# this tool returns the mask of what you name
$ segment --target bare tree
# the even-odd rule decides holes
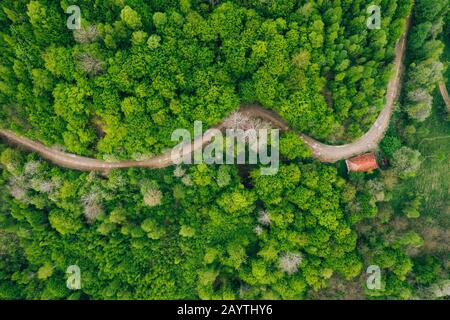
[[[120,161],[120,160],[117,156],[108,154],[104,154],[102,158],[107,162],[113,163],[116,162]]]
[[[103,68],[102,63],[101,61],[93,57],[91,54],[87,53],[80,53],[77,58],[79,67],[86,72],[91,76],[95,76],[98,75],[103,72]]]
[[[81,44],[87,44],[95,42],[99,37],[99,33],[96,27],[97,26],[88,26],[88,27],[75,30],[74,31],[74,37],[75,41]]]
[[[99,190],[92,190],[81,197],[81,202],[84,208],[84,214],[88,222],[93,222],[101,213],[103,208],[100,202],[101,194],[97,191]]]
[[[86,206],[94,203],[99,201],[100,195],[98,191],[96,190],[92,190],[85,194],[81,197],[81,201],[82,205]]]
[[[437,22],[433,24],[431,30],[430,28],[430,33],[432,36],[434,38],[442,32],[443,26],[444,24],[442,20],[438,20]]]
[[[51,145],[51,149],[56,151],[65,152],[67,151],[67,148],[66,147],[61,145],[56,144],[52,146]]]
[[[20,186],[16,185],[13,185],[8,188],[9,190],[10,195],[17,200],[23,203],[27,203],[27,190],[24,188]]]
[[[432,100],[433,100],[432,96],[425,90],[421,88],[416,89],[416,90],[408,92],[407,96],[409,101],[415,102],[419,102],[428,104],[432,104]]]
[[[56,184],[51,180],[45,180],[41,182],[39,187],[41,192],[46,193],[51,193],[55,190]]]
[[[252,117],[244,113],[236,111],[231,114],[223,121],[223,125],[226,129],[239,130],[255,130],[255,132],[251,133],[254,138],[251,138],[247,135],[238,135],[237,139],[239,143],[247,144],[252,151],[257,151],[259,147],[258,143],[258,139],[261,129],[270,129],[271,125],[270,123],[261,119]],[[228,142],[233,144],[234,138]]]
[[[19,241],[19,238],[16,234],[12,232],[0,231],[0,258],[2,261],[7,263],[7,259],[10,257],[14,256],[18,253],[22,251]]]
[[[385,197],[385,193],[384,191],[385,187],[382,181],[378,179],[374,179],[367,181],[366,186],[366,187],[368,191],[372,196],[375,202],[380,202],[384,201]]]
[[[153,154],[149,153],[149,154],[142,153],[140,152],[136,152],[132,154],[132,158],[137,161],[144,161],[148,160],[152,158]]]
[[[10,186],[15,185],[25,186],[27,184],[27,180],[25,176],[21,175],[16,175],[18,176],[11,176],[9,179],[9,184]]]
[[[96,220],[98,216],[102,213],[103,209],[101,204],[96,202],[85,206],[84,209],[84,214],[88,222],[92,222]]]
[[[230,129],[239,130],[237,129],[246,130],[252,129],[256,130],[265,129],[270,129],[271,127],[270,123],[257,118],[250,117],[247,115],[239,111],[235,111],[229,116],[224,120],[223,125],[225,128]]]
[[[302,261],[302,254],[298,253],[287,252],[282,254],[279,260],[279,267],[282,272],[286,272],[289,276],[297,272],[300,265]]]
[[[238,111],[235,111],[229,116],[224,120],[223,124],[225,128],[230,129],[235,129],[235,130],[239,129],[243,129],[249,121],[249,117]]]
[[[20,175],[21,176],[14,177],[14,176],[10,178],[8,184],[8,188],[7,188],[11,196],[17,200],[23,203],[28,203],[27,186],[26,180],[24,176]]]
[[[25,174],[28,175],[32,176],[37,174],[39,171],[42,165],[42,162],[38,161],[30,161],[25,164],[24,169]]]

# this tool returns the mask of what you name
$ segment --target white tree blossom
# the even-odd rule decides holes
[[[157,206],[161,204],[162,196],[163,196],[160,190],[159,190],[155,188],[151,188],[147,190],[144,195],[144,202],[147,206],[152,207]]]
[[[407,96],[410,101],[416,102],[420,102],[428,104],[432,104],[432,100],[433,100],[432,96],[424,89],[422,88],[418,88],[418,89],[408,92]]]
[[[258,225],[256,226],[255,226],[253,230],[254,232],[257,236],[261,236],[263,232],[263,228],[259,225]]]
[[[9,187],[9,192],[12,197],[19,201],[24,203],[27,202],[27,193],[26,189],[22,187],[17,185],[14,185]]]
[[[191,177],[189,175],[185,175],[181,180],[184,185],[188,186],[192,186],[193,184]]]

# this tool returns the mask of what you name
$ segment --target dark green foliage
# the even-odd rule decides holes
[[[442,0],[434,1],[426,0],[415,1],[414,14],[414,24],[408,39],[409,50],[407,55],[408,63],[406,90],[403,100],[404,109],[411,119],[421,122],[428,118],[431,113],[432,102],[432,98],[431,94],[436,87],[437,83],[441,81],[444,71],[444,65],[439,60],[444,48],[444,44],[440,39],[440,33],[442,32],[445,19],[448,9],[448,0]]]
[[[415,262],[413,270],[414,274],[414,278],[417,283],[421,285],[429,285],[435,282],[441,269],[441,266],[439,260],[431,256],[426,256],[418,259]]]
[[[390,157],[394,154],[394,152],[398,150],[401,146],[401,142],[399,138],[395,136],[386,135],[380,144],[380,147],[383,153]]]

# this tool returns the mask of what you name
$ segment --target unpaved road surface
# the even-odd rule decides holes
[[[354,143],[336,146],[328,145],[321,143],[314,139],[306,135],[299,133],[299,135],[313,151],[313,156],[323,162],[328,162],[332,163],[341,160],[376,149],[380,140],[382,139],[387,128],[391,117],[395,101],[398,94],[401,79],[402,63],[406,46],[406,37],[409,25],[409,20],[408,18],[407,29],[396,45],[396,51],[394,65],[394,74],[387,87],[386,102],[384,108],[373,125],[366,134]],[[8,130],[0,129],[0,136],[4,138],[8,142],[19,146],[29,151],[36,152],[43,158],[57,165],[68,168],[85,171],[109,171],[110,169],[135,167],[154,168],[163,168],[173,164],[171,150],[147,160],[141,161],[128,160],[115,162],[109,162],[80,156],[56,150],[25,137],[20,136]],[[240,111],[252,117],[256,117],[271,122],[273,126],[285,130],[289,130],[288,124],[276,114],[257,105],[240,106]],[[193,142],[193,149],[199,148],[209,143],[213,139],[211,134],[199,140]],[[219,124],[214,128],[223,129],[223,125]]]
[[[370,129],[358,140],[352,143],[343,145],[335,146],[327,145],[319,142],[314,139],[303,134],[300,135],[313,151],[314,156],[323,162],[334,162],[345,159],[376,149],[379,143],[384,136],[386,130],[389,125],[390,120],[393,110],[395,101],[398,94],[401,81],[402,68],[402,64],[406,46],[407,31],[406,31],[399,40],[396,46],[396,55],[394,65],[395,69],[394,74],[388,84],[386,98],[385,107],[380,113],[377,119]],[[410,22],[408,18],[407,27],[408,31]]]
[[[445,103],[447,107],[448,112],[450,113],[450,99],[446,86],[446,84],[442,82],[438,84],[440,85],[439,86],[440,92]]]

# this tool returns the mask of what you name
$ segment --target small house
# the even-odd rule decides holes
[[[374,170],[379,168],[376,156],[374,152],[370,152],[370,153],[365,154],[348,159],[346,161],[348,172],[366,172]]]

